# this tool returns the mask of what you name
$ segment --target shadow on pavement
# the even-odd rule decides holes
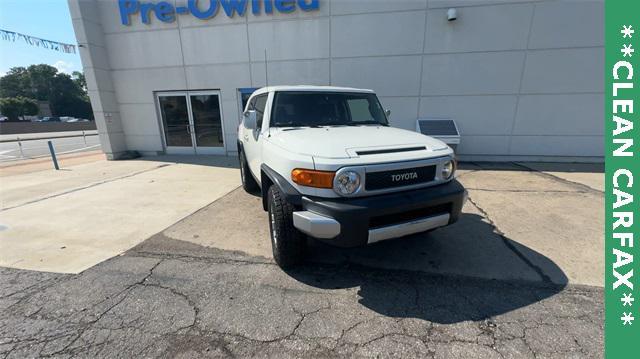
[[[321,264],[303,266],[286,272],[289,276],[312,287],[326,289],[359,288],[360,304],[380,314],[391,317],[423,319],[442,324],[483,320],[527,306],[559,293],[566,287],[568,280],[562,270],[550,259],[531,249],[507,238],[495,234],[493,225],[483,221],[480,215],[465,213],[457,224],[430,233],[411,236],[366,247],[351,249],[340,249],[317,243],[311,243],[313,262],[318,263],[317,258],[325,257]],[[472,249],[463,247],[458,252],[446,248],[452,245],[465,245],[474,241]],[[503,249],[496,249],[496,240],[502,241]],[[495,273],[503,273],[502,279],[495,279]],[[458,261],[448,264],[444,261]]]

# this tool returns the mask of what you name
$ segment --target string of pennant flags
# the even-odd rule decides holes
[[[53,41],[31,36],[24,34],[0,29],[0,36],[2,40],[15,42],[16,41],[23,41],[27,44],[33,46],[40,47],[51,50],[66,53],[76,53],[76,45],[64,43]]]

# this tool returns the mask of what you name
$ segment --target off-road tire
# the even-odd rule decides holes
[[[273,185],[268,189],[268,203],[269,225],[273,256],[276,263],[283,269],[290,268],[300,263],[304,259],[304,255],[306,244],[306,236],[294,227],[292,214],[294,210],[293,206],[287,202],[283,195],[277,186]]]
[[[259,187],[256,181],[252,175],[249,169],[248,164],[244,152],[240,151],[239,153],[240,171],[243,189],[249,193],[255,193],[258,191]]]

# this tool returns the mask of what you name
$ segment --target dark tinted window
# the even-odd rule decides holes
[[[248,110],[254,110],[255,108],[255,104],[257,97],[255,97],[250,101],[249,106],[247,109]]]
[[[260,95],[255,98],[254,110],[256,111],[257,123],[257,128],[261,128],[265,109],[268,96],[267,94],[263,94],[265,95]]]
[[[271,125],[277,127],[349,125],[379,124],[386,125],[387,121],[382,108],[375,94],[364,93],[320,92],[295,92],[277,92],[275,96],[273,114]]]

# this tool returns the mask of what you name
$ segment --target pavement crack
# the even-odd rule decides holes
[[[184,254],[178,254],[160,253],[149,251],[141,251],[135,250],[127,253],[126,255],[147,258],[154,258],[178,260],[186,262],[195,261],[216,264],[252,265],[261,265],[276,266],[275,262],[267,260],[261,260],[262,257],[251,257],[255,260],[240,258],[214,257],[209,257]]]
[[[547,172],[543,172],[534,168],[527,166],[526,164],[513,162],[513,165],[517,166],[533,173],[539,176],[553,180],[570,186],[576,188],[580,188],[585,192],[594,193],[602,195],[604,192],[596,189],[584,184],[559,177]]]
[[[174,295],[179,297],[185,300],[192,309],[194,313],[194,317],[192,323],[179,327],[172,332],[176,333],[185,330],[191,329],[197,325],[198,318],[200,310],[196,303],[190,298],[185,294],[180,292],[174,288],[169,287],[165,286],[155,283],[141,283],[140,285],[147,287],[153,287],[163,289],[168,291]]]
[[[535,264],[513,245],[512,241],[506,237],[504,233],[499,229],[494,221],[490,217],[486,211],[481,207],[468,195],[468,201],[473,204],[494,229],[494,232],[500,237],[507,248],[509,249],[528,266],[539,275],[544,283],[549,284],[553,284],[551,279],[540,267]]]
[[[79,340],[86,331],[90,329],[106,315],[123,302],[127,298],[131,291],[136,285],[140,285],[146,281],[153,273],[154,269],[164,260],[160,260],[153,265],[148,274],[139,281],[129,285],[124,289],[117,293],[116,296],[111,296],[110,299],[121,295],[121,298],[107,308],[90,321],[79,323],[79,328],[77,329],[77,333],[72,340],[63,347],[63,348],[48,355],[45,357],[54,357],[63,353],[64,353]],[[104,300],[96,304],[97,305],[104,302]]]

